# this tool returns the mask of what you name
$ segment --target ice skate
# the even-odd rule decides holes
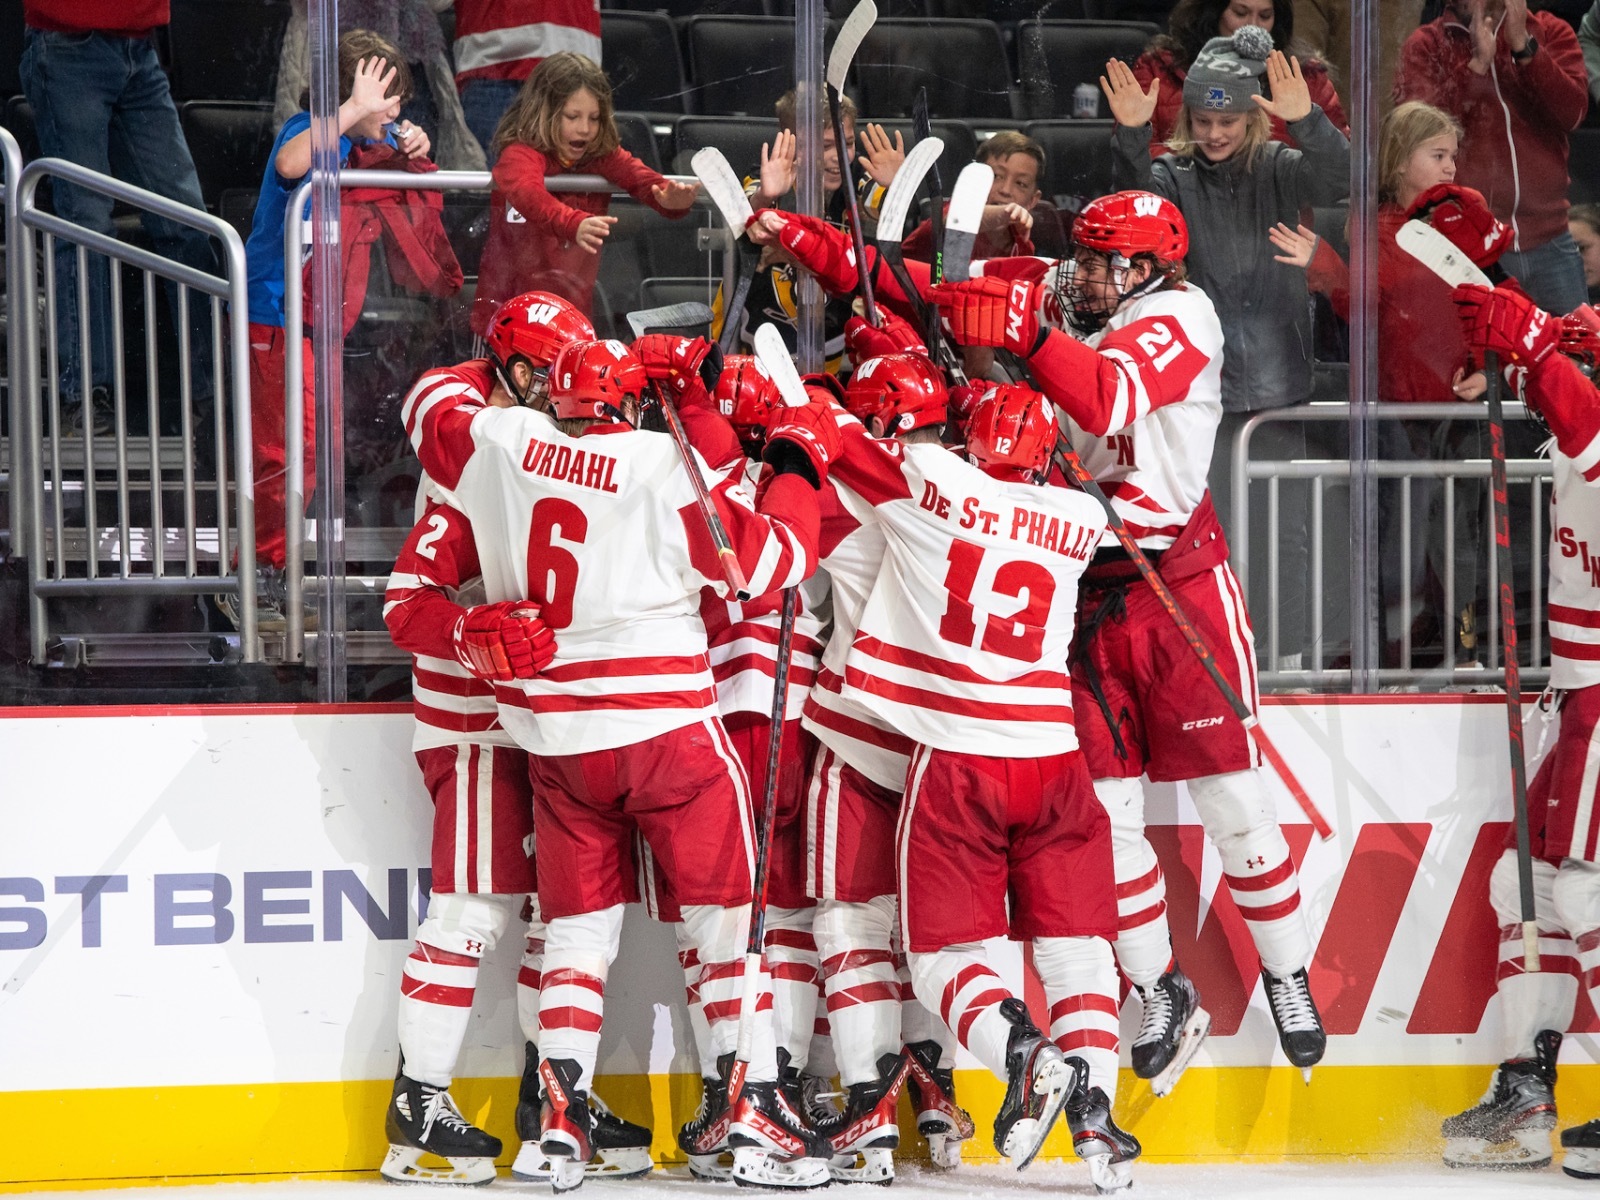
[[[540,1149],[549,1162],[551,1187],[557,1193],[573,1190],[582,1184],[587,1166],[594,1156],[593,1129],[594,1123],[586,1092],[576,1087],[582,1069],[574,1059],[542,1060],[538,1070],[542,1092]]]
[[[585,1177],[633,1178],[648,1173],[654,1165],[650,1155],[651,1131],[615,1116],[596,1095],[589,1102],[593,1119],[592,1140],[595,1158],[585,1166]],[[521,1146],[512,1167],[513,1178],[527,1182],[551,1182],[553,1172],[551,1161],[540,1146],[541,1131],[540,1122],[541,1102],[536,1048],[528,1042],[515,1122]]]
[[[805,1073],[800,1075],[798,1081],[799,1099],[796,1106],[812,1128],[827,1137],[836,1132],[844,1114],[834,1101],[843,1094],[834,1090],[832,1081],[821,1076]]]
[[[952,1069],[938,1066],[943,1048],[935,1041],[927,1040],[908,1045],[905,1049],[909,1070],[908,1082],[916,1111],[919,1132],[928,1142],[931,1166],[942,1169],[952,1169],[960,1165],[962,1143],[974,1136],[975,1128],[970,1114],[956,1104]]]
[[[1311,1070],[1321,1059],[1326,1049],[1326,1035],[1309,986],[1306,970],[1302,968],[1289,976],[1277,977],[1263,969],[1262,976],[1269,1004],[1283,1050],[1290,1062],[1301,1069],[1308,1084],[1311,1077]]]
[[[390,1146],[379,1173],[392,1182],[483,1185],[496,1179],[495,1159],[501,1151],[501,1141],[465,1120],[446,1089],[408,1078],[403,1072],[396,1078],[391,1102],[386,1117],[386,1133]],[[449,1162],[447,1168],[426,1165],[420,1162],[424,1153]]]
[[[1478,1105],[1443,1121],[1440,1132],[1447,1142],[1442,1156],[1448,1166],[1484,1169],[1539,1169],[1549,1164],[1553,1158],[1549,1133],[1556,1128],[1557,1117],[1553,1091],[1556,1080],[1556,1058],[1562,1038],[1559,1033],[1546,1029],[1535,1037],[1535,1058],[1503,1062],[1496,1070],[1488,1090]],[[1576,1134],[1586,1127],[1568,1132]]]
[[[1100,1194],[1110,1194],[1131,1188],[1133,1163],[1142,1153],[1141,1145],[1134,1136],[1118,1127],[1112,1118],[1109,1099],[1101,1088],[1088,1086],[1086,1082],[1087,1071],[1085,1067],[1079,1074],[1084,1081],[1073,1093],[1066,1106],[1066,1118],[1072,1133],[1075,1153],[1089,1165],[1092,1182]]]
[[[999,1004],[1000,1013],[1013,1027],[1008,1037],[1007,1060],[1008,1086],[994,1124],[994,1143],[998,1152],[1012,1161],[1019,1172],[1031,1164],[1066,1105],[1084,1070],[1081,1059],[1069,1059],[1034,1026],[1022,1001],[1012,996]]]
[[[731,1052],[718,1057],[716,1078],[702,1079],[703,1089],[700,1107],[695,1116],[679,1130],[677,1142],[688,1158],[691,1174],[705,1180],[724,1181],[732,1177],[731,1152],[728,1143],[731,1114],[728,1103],[727,1082],[735,1056]]]
[[[1562,1131],[1560,1139],[1564,1154],[1562,1169],[1569,1176],[1587,1180],[1600,1179],[1600,1120],[1594,1120],[1582,1125]]]
[[[746,1081],[733,1107],[727,1142],[735,1158],[731,1174],[736,1185],[781,1190],[806,1190],[829,1185],[831,1181],[829,1166],[833,1151],[829,1142],[807,1126],[777,1083]]]
[[[1210,1014],[1200,1006],[1195,986],[1175,964],[1150,987],[1139,989],[1144,1007],[1140,1030],[1131,1047],[1131,1063],[1136,1076],[1150,1081],[1152,1092],[1160,1098],[1170,1094],[1187,1066],[1199,1049],[1210,1029]]]
[[[831,1173],[834,1180],[847,1183],[892,1184],[894,1176],[893,1154],[899,1144],[897,1113],[900,1094],[909,1068],[905,1056],[885,1054],[878,1061],[879,1076],[874,1080],[850,1085],[845,1112],[829,1139],[833,1153]]]

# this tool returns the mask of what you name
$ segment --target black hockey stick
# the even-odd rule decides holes
[[[746,230],[753,217],[752,207],[737,176],[721,151],[714,147],[703,147],[692,156],[691,164],[695,174],[721,214],[734,240],[736,280],[733,295],[726,298],[718,344],[724,354],[732,353],[737,346],[754,278],[759,271],[762,250],[747,239]]]
[[[936,159],[928,173],[930,205],[930,229],[934,249],[931,264],[930,282],[936,285],[944,280],[943,254],[944,250],[944,198],[941,172]],[[926,87],[919,87],[913,106],[913,138],[919,142],[931,135],[931,121],[929,116]],[[935,347],[929,342],[930,351]]]
[[[834,130],[842,187],[845,194],[854,251],[858,268],[858,291],[863,304],[865,320],[876,328],[881,323],[866,262],[864,233],[844,123],[841,98],[848,69],[857,49],[877,19],[877,10],[873,0],[860,0],[842,25],[828,58],[826,73],[826,90],[832,125]]]

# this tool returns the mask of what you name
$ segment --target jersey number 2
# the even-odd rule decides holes
[[[1055,591],[1055,579],[1043,565],[1023,560],[1011,560],[998,566],[991,589],[993,594],[1020,600],[1026,595],[1026,605],[1008,618],[988,615],[980,644],[981,650],[1021,661],[1036,662],[1042,650],[1044,627]],[[953,644],[972,647],[978,635],[972,596],[985,551],[980,547],[960,541],[952,543],[947,559],[949,565],[944,583],[948,593],[948,603],[940,625],[940,637]]]
[[[533,506],[528,546],[527,575],[531,597],[540,603],[542,620],[552,629],[562,629],[570,624],[579,565],[575,555],[561,543],[582,544],[587,536],[587,518],[581,509],[569,501],[546,497]]]

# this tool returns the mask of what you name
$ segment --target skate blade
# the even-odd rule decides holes
[[[389,1182],[408,1184],[444,1184],[462,1186],[480,1186],[496,1180],[495,1162],[488,1158],[464,1158],[448,1159],[438,1158],[417,1147],[391,1144],[380,1169],[380,1175]],[[425,1164],[422,1160],[425,1154],[430,1161]],[[432,1163],[445,1163],[437,1167]]]
[[[1036,1120],[1018,1120],[1008,1135],[1004,1152],[1014,1162],[1017,1172],[1026,1169],[1038,1155],[1046,1138],[1059,1119],[1078,1081],[1078,1070],[1066,1060],[1051,1065],[1034,1083],[1034,1092],[1044,1100],[1040,1115]]]
[[[573,1191],[583,1184],[586,1174],[587,1164],[571,1158],[551,1158],[550,1163],[551,1169],[550,1182],[552,1191],[557,1194]]]
[[[1446,1165],[1455,1168],[1490,1170],[1533,1170],[1548,1166],[1553,1160],[1548,1130],[1517,1131],[1507,1142],[1493,1143],[1477,1138],[1452,1139],[1447,1144],[1442,1156]]]
[[[828,1161],[820,1158],[780,1159],[757,1147],[740,1147],[733,1151],[734,1163],[732,1171],[733,1180],[737,1186],[781,1190],[808,1190],[829,1186],[832,1180]]]
[[[886,1186],[892,1184],[894,1177],[893,1151],[886,1147],[871,1147],[836,1156],[829,1165],[829,1172],[833,1181],[841,1183],[862,1183]]]
[[[586,1178],[627,1179],[642,1176],[653,1170],[654,1164],[647,1150],[633,1148],[597,1151],[595,1159],[585,1165],[584,1172]],[[524,1141],[511,1170],[512,1178],[518,1181],[533,1183],[549,1183],[552,1177],[551,1160],[543,1152],[537,1141]],[[725,1171],[721,1178],[728,1178]]]
[[[1109,1155],[1099,1154],[1086,1159],[1090,1171],[1091,1179],[1099,1195],[1107,1195],[1129,1189],[1132,1185],[1133,1160],[1113,1162]]]
[[[713,1182],[726,1182],[732,1178],[733,1160],[731,1151],[724,1151],[717,1154],[705,1155],[687,1155],[690,1174],[697,1179]]]
[[[1159,1098],[1169,1095],[1176,1086],[1184,1071],[1193,1059],[1208,1035],[1211,1024],[1211,1016],[1207,1010],[1197,1007],[1183,1027],[1173,1058],[1166,1068],[1151,1080],[1152,1093]]]
[[[968,1139],[959,1136],[956,1132],[945,1129],[941,1131],[922,1131],[928,1146],[931,1166],[939,1170],[953,1170],[961,1165],[963,1142]]]

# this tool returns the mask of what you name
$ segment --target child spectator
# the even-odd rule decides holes
[[[286,336],[301,336],[301,331],[284,329],[284,229],[290,197],[311,168],[311,115],[304,110],[285,121],[269,155],[247,245],[252,431],[255,489],[256,558],[275,574],[285,567],[285,506],[286,494],[284,345]],[[424,158],[431,148],[426,132],[406,122],[390,134],[384,127],[394,122],[413,87],[409,70],[392,43],[368,30],[352,30],[339,41],[340,131],[341,164],[358,144],[387,141],[412,159]],[[304,345],[304,465],[307,497],[312,493],[315,473],[311,346],[308,338]],[[277,594],[269,579],[263,589],[269,601]]]
[[[1044,175],[1046,160],[1042,145],[1019,131],[1001,131],[986,139],[978,148],[974,160],[990,166],[995,174],[972,256],[976,260],[1022,255],[1063,256],[1069,243],[1070,221],[1064,229],[1060,212],[1044,198],[1038,183]],[[902,248],[905,257],[930,262],[934,252],[931,221],[924,221],[907,235]],[[1017,208],[1029,216],[1024,222]]]
[[[1234,35],[1210,40],[1189,69],[1167,153],[1150,161],[1151,119],[1161,98],[1158,81],[1143,89],[1127,65],[1112,59],[1101,82],[1118,125],[1112,146],[1116,188],[1142,188],[1165,196],[1181,209],[1189,228],[1188,276],[1215,304],[1225,337],[1222,383],[1223,416],[1208,481],[1225,528],[1231,524],[1232,445],[1237,431],[1256,411],[1306,403],[1312,390],[1312,335],[1309,297],[1303,275],[1273,263],[1263,234],[1311,206],[1335,204],[1348,193],[1349,143],[1312,99],[1300,64],[1274,48],[1265,29],[1244,25]],[[1285,489],[1281,518],[1285,533],[1279,669],[1297,669],[1301,659],[1306,553],[1304,488]],[[1262,451],[1284,459],[1306,457],[1304,423],[1286,422],[1265,425],[1257,435]],[[1282,121],[1301,149],[1271,140],[1271,120]],[[1261,93],[1263,74],[1271,88],[1271,100]]]
[[[1350,128],[1327,65],[1315,58],[1313,49],[1296,40],[1294,33],[1295,6],[1270,0],[1179,0],[1169,16],[1167,33],[1156,37],[1131,67],[1142,88],[1158,83],[1159,89],[1153,120],[1152,158],[1166,150],[1184,106],[1184,83],[1191,65],[1211,38],[1232,36],[1241,26],[1256,25],[1268,32],[1277,51],[1297,57],[1311,99],[1346,137]],[[1271,138],[1292,146],[1299,145],[1284,121],[1274,116],[1271,120]]]
[[[1578,249],[1584,270],[1584,280],[1590,305],[1600,304],[1600,204],[1584,204],[1572,208],[1569,212],[1569,231]]]
[[[501,301],[535,288],[558,294],[590,317],[601,248],[617,218],[609,215],[611,191],[554,195],[547,188],[547,178],[581,174],[601,176],[666,217],[678,219],[692,206],[699,185],[670,182],[620,146],[609,81],[599,65],[582,55],[564,50],[547,58],[529,74],[496,131],[490,150],[495,159],[490,232],[483,256],[472,320],[473,329],[482,337]]]

